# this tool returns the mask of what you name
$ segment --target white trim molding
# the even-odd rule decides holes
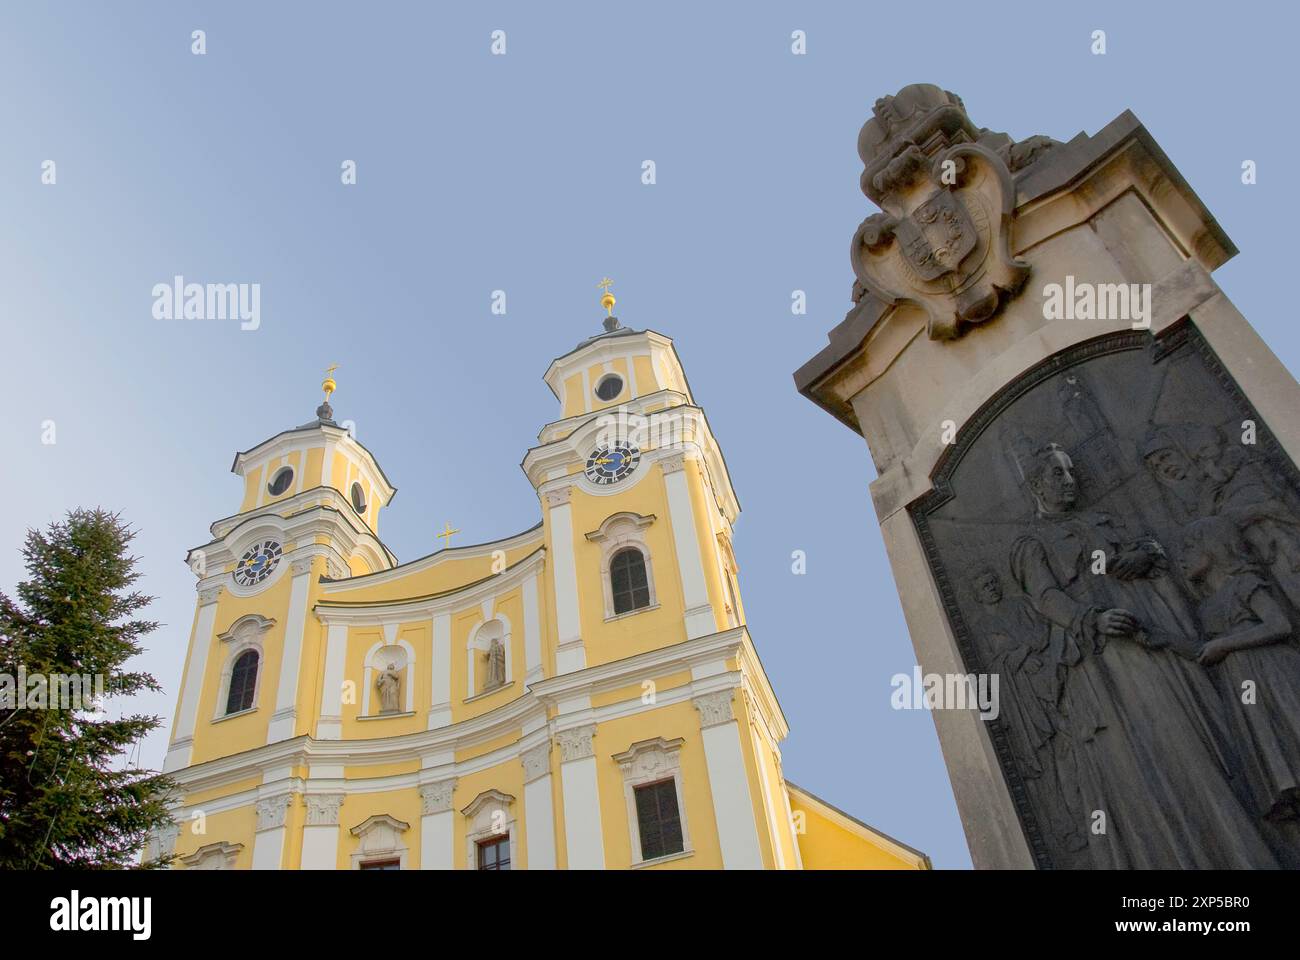
[[[693,701],[699,713],[715,816],[724,869],[763,869],[763,863],[744,756],[740,739],[741,731],[735,719],[732,702],[735,686],[695,696]]]
[[[421,800],[421,870],[449,870],[454,868],[454,821],[453,798],[457,778],[452,777],[421,784],[419,789]]]
[[[611,515],[603,521],[598,529],[585,535],[586,539],[598,545],[601,551],[600,570],[604,603],[604,619],[608,620],[654,609],[658,604],[651,551],[646,540],[645,529],[656,520],[654,515],[645,516],[629,511],[623,511]],[[615,611],[610,566],[613,558],[625,548],[636,549],[641,553],[645,569],[648,591],[648,601],[646,605],[619,613]]]
[[[694,852],[688,826],[680,760],[680,748],[685,742],[683,738],[668,740],[658,737],[633,743],[625,752],[613,755],[612,759],[619,764],[623,779],[633,866],[641,866],[687,856]],[[642,855],[641,835],[636,806],[636,788],[670,780],[674,781],[682,841],[682,850],[648,860]]]
[[[509,619],[502,611],[487,615],[492,601],[484,601],[484,617],[471,629],[466,642],[467,685],[466,700],[508,689],[514,682],[514,649],[512,641],[512,627]],[[502,685],[488,689],[483,686],[485,681],[480,675],[480,659],[486,659],[492,640],[500,640],[504,649],[505,678]]]
[[[217,636],[223,647],[219,689],[212,721],[216,721],[250,712],[259,706],[266,666],[266,656],[263,637],[277,621],[255,614],[248,614],[237,619],[228,630]],[[259,655],[251,708],[232,712],[226,710],[234,665],[241,655],[251,649]]]
[[[220,841],[208,844],[200,847],[192,853],[178,858],[187,870],[233,870],[239,853],[243,848],[243,844]]]
[[[482,792],[461,811],[466,820],[466,869],[476,870],[478,866],[478,847],[480,842],[504,836],[508,838],[509,861],[513,870],[517,868],[516,820],[514,813],[514,797],[493,788]]]
[[[598,726],[592,723],[556,732],[555,737],[561,756],[561,775],[567,852],[569,869],[604,869],[605,863],[596,763],[593,740]]]
[[[408,849],[401,836],[409,830],[409,824],[386,814],[378,814],[370,817],[349,831],[360,840],[358,850],[351,855],[351,869],[360,870],[364,864],[397,859],[400,871],[408,869]]]
[[[523,769],[524,791],[524,809],[529,870],[556,869],[556,851],[551,769],[551,744],[549,738],[521,752],[520,758]]]
[[[389,663],[394,665],[401,678],[402,688],[403,714],[411,714],[414,709],[414,694],[416,671],[416,652],[411,643],[404,638],[397,638],[397,623],[384,624],[384,638],[370,646],[364,658],[362,708],[358,719],[369,718],[391,717],[400,715],[371,710],[373,686],[378,674],[386,670]],[[403,656],[397,656],[398,649]]]
[[[306,821],[303,831],[301,865],[302,869],[336,869],[337,863],[339,832],[340,809],[345,799],[345,793],[336,792],[332,793],[306,793],[303,798],[307,808]]]

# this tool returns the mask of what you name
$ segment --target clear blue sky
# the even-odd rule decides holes
[[[479,543],[535,524],[540,508],[517,463],[558,407],[541,378],[549,360],[600,328],[595,281],[613,276],[623,323],[670,334],[726,453],[743,508],[736,543],[750,628],[793,729],[784,749],[789,778],[953,868],[970,864],[929,714],[891,710],[889,678],[915,663],[866,488],[874,474],[863,441],[795,393],[790,373],[821,346],[850,303],[849,239],[872,205],[859,193],[855,138],[875,99],[910,82],[936,82],[962,96],[975,123],[1019,136],[1094,132],[1127,107],[1141,118],[1244,252],[1215,276],[1293,372],[1300,354],[1293,307],[1279,298],[1294,276],[1296,126],[1284,116],[1295,86],[1295,10],[1145,4],[897,5],[484,3],[478,4],[13,3],[0,16],[0,201],[6,246],[0,264],[4,389],[0,588],[13,589],[22,534],[78,505],[117,508],[141,531],[136,548],[160,629],[143,661],[167,689],[142,705],[171,719],[195,598],[184,550],[206,541],[208,523],[238,510],[240,483],[228,472],[233,453],[312,416],[322,367],[341,362],[335,405],[401,489],[379,532],[404,561],[431,551],[445,519]],[[234,321],[154,321],[151,288],[179,274],[200,282],[260,283],[261,329],[242,332]],[[161,764],[167,728],[142,745],[145,763]],[[808,291],[808,316],[791,316],[792,290]],[[1259,184],[1240,184],[1241,160],[1258,162]],[[506,30],[507,55],[489,55],[490,32]],[[1107,56],[1089,54],[1092,30],[1107,31]],[[342,161],[357,161],[358,185],[340,185]],[[790,54],[792,30],[807,31],[807,56]],[[206,30],[207,55],[191,54],[191,30]],[[489,312],[494,289],[507,291],[507,316]],[[790,555],[807,551],[807,576],[791,575]],[[656,161],[658,184],[641,185],[641,162]],[[57,185],[41,185],[41,163],[56,160]],[[42,421],[56,421],[57,444],[41,444]]]

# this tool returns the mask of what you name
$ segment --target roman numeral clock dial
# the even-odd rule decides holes
[[[586,462],[585,475],[593,483],[599,485],[609,485],[622,481],[634,471],[640,460],[641,454],[638,448],[628,443],[621,442],[611,445],[603,445],[594,450]]]

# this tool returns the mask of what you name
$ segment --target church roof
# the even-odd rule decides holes
[[[354,435],[332,419],[332,413],[327,404],[322,404],[316,419],[295,427],[280,432],[260,442],[247,450],[237,452],[232,463],[231,472],[237,473],[241,458],[248,457],[263,447],[289,435],[318,430],[323,427],[329,427],[347,432],[348,437],[367,454],[384,482],[393,491],[388,500],[390,504],[395,497],[397,490],[385,473],[377,458]]]

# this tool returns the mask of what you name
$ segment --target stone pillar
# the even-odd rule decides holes
[[[252,864],[252,870],[277,870],[283,868],[284,852],[287,829],[286,822],[288,810],[293,801],[293,793],[284,792],[259,799],[256,804],[257,821]]]
[[[311,577],[312,557],[292,560],[292,580],[283,641],[283,652],[276,698],[276,707],[268,727],[267,743],[292,738],[295,734],[299,678],[304,634],[307,617],[307,603]]]
[[[342,699],[348,630],[346,623],[329,623],[327,630],[325,665],[322,682],[321,706],[316,735],[318,739],[341,739]]]
[[[741,732],[733,712],[733,687],[696,696],[692,702],[698,710],[716,822],[724,869],[763,869],[763,864],[740,737]]]
[[[421,831],[421,870],[449,870],[455,868],[454,851],[454,814],[452,802],[456,779],[452,777],[443,780],[421,784],[420,791],[422,806]]]
[[[527,842],[528,869],[556,869],[556,852],[550,757],[551,745],[548,740],[523,752],[521,758],[524,774],[524,808]]]
[[[572,517],[570,502],[572,487],[566,486],[544,493],[543,499],[549,511],[557,628],[557,672],[562,674],[586,668],[585,649],[582,641]]]
[[[794,375],[801,392],[866,439],[877,471],[871,494],[921,673],[999,680],[998,719],[988,723],[970,704],[946,703],[932,713],[976,867],[1296,867],[1300,849],[1273,836],[1257,812],[1272,803],[1267,779],[1224,776],[1222,758],[1257,748],[1256,732],[1295,751],[1294,723],[1220,695],[1242,664],[1239,650],[1206,662],[1201,656],[1225,631],[1215,627],[1211,582],[1245,590],[1238,571],[1252,567],[1270,591],[1300,601],[1300,577],[1279,556],[1300,556],[1299,387],[1214,283],[1210,273],[1237,253],[1231,241],[1138,120],[1127,111],[1095,135],[1060,143],[1041,135],[1020,142],[972,123],[956,95],[919,83],[878,101],[859,138],[863,192],[883,210],[866,217],[853,239],[854,305],[825,348]],[[1258,674],[1281,697],[1295,694],[1281,644],[1253,648]]]
[[[596,730],[595,723],[558,732],[555,738],[560,752],[566,843],[569,869],[605,869],[601,814],[597,784],[597,770],[593,741]]]
[[[540,574],[535,574],[524,581],[523,588],[525,668],[525,684],[529,685],[543,678],[540,602],[539,592],[541,579]]]
[[[306,794],[304,798],[307,808],[307,818],[303,833],[301,868],[305,869],[336,870],[339,847],[339,830],[340,808],[345,799],[342,793]]]
[[[708,595],[697,531],[697,519],[694,514],[684,466],[684,456],[680,453],[666,455],[659,461],[666,488],[671,527],[681,580],[685,613],[685,624],[688,640],[708,635],[718,631]]]
[[[452,722],[451,699],[451,615],[447,613],[438,613],[433,619],[431,669],[431,705],[428,716],[428,729],[446,726]]]
[[[199,608],[190,650],[175,728],[164,764],[164,773],[187,767],[191,758],[194,733],[206,670],[208,656],[214,633],[218,599],[222,589],[219,585],[199,589]]]

